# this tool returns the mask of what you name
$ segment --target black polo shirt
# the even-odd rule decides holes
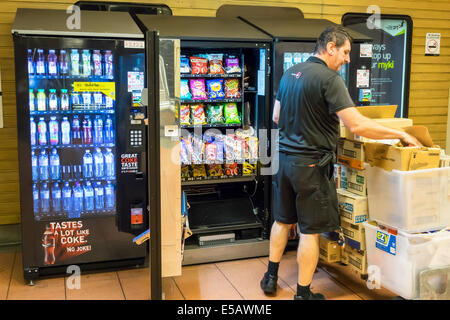
[[[286,71],[282,77],[276,98],[281,104],[278,126],[279,130],[279,150],[286,153],[315,157],[324,152],[335,152],[339,129],[339,121],[337,112],[354,105],[343,80],[338,73],[330,69],[324,61],[313,56],[303,63],[297,64]]]

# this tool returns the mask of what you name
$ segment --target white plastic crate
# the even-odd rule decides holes
[[[402,171],[394,170],[390,172],[383,169],[365,164],[367,172],[367,184],[369,215],[369,220],[374,220],[384,225],[390,226],[408,232],[423,232],[442,228],[450,225],[450,167],[409,171]]]
[[[385,251],[377,247],[377,241],[382,243],[384,238],[383,231],[377,227],[367,222],[364,222],[366,243],[368,270],[378,270],[381,277],[381,286],[393,292],[406,299],[418,299],[420,286],[419,281],[420,272],[425,270],[443,267],[450,266],[450,232],[446,230],[440,232],[424,234],[412,234],[401,231],[395,236],[395,255]]]

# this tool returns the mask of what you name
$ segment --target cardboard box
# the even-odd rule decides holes
[[[367,187],[366,170],[361,170],[355,169],[350,167],[342,166],[341,170],[340,183],[341,181],[340,187],[350,192],[363,196],[367,196]]]
[[[379,119],[371,119],[380,124],[393,129],[401,130],[404,128],[409,127],[413,125],[413,120],[406,118],[383,118]],[[350,129],[346,128],[345,138],[358,141],[365,142],[379,142],[383,143],[384,141],[388,144],[396,140],[395,143],[397,143],[399,139],[379,140],[371,139],[353,134]]]
[[[367,197],[362,196],[354,194],[343,189],[338,189],[337,192],[338,198],[338,202],[341,219],[350,223],[355,224],[361,223],[367,220],[368,216],[368,204]]]
[[[426,127],[422,126],[414,126],[403,129],[408,133],[416,137],[425,147],[405,147],[398,145],[393,146],[385,144],[369,142],[365,143],[365,148],[366,160],[370,165],[380,167],[388,171],[397,170],[406,171],[423,169],[438,168],[440,160],[440,148],[437,146],[433,146],[431,138]]]
[[[355,270],[362,275],[366,275],[367,273],[367,255],[365,251],[359,251],[348,246],[346,246],[342,253],[341,258],[341,262],[349,266],[354,270]]]
[[[364,143],[340,138],[337,144],[337,162],[341,164],[361,170],[365,169],[364,168],[365,155],[364,148]]]
[[[319,257],[326,262],[337,262],[341,261],[341,249],[339,245],[338,246],[337,241],[333,241],[327,237],[323,235],[320,235],[319,242]]]
[[[344,235],[346,242],[346,244],[355,249],[360,250],[364,250],[366,249],[365,230],[363,225],[361,224],[352,224],[345,221],[341,221],[341,226],[343,230]]]

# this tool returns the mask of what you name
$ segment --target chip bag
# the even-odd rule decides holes
[[[228,124],[241,124],[241,122],[237,108],[237,107],[236,103],[227,103],[225,106],[224,115],[225,113],[225,123]]]
[[[225,94],[223,90],[223,79],[211,79],[213,80],[208,80],[206,81],[208,90],[209,99],[221,99],[225,98]]]
[[[222,167],[220,164],[209,164],[211,165],[207,165],[208,175],[212,177],[216,177],[223,176],[223,172]]]
[[[207,74],[208,72],[208,60],[205,58],[200,57],[196,57],[192,56],[194,57],[190,57],[190,61],[192,72],[192,74]]]
[[[243,169],[242,169],[244,177],[246,175],[252,175],[256,173],[256,165],[248,163],[249,162],[244,162],[243,165]]]
[[[211,142],[206,144],[205,153],[206,151],[206,163],[211,164],[216,162],[217,150],[217,146],[215,143]]]
[[[188,165],[182,165],[181,168],[181,177],[183,180],[187,180],[187,179],[191,178],[191,173],[190,169]]]
[[[190,106],[185,104],[182,104],[180,107],[180,125],[190,125]]]
[[[196,164],[200,164],[203,163],[205,148],[205,144],[202,138],[195,135],[193,135],[192,138],[193,153],[192,156],[192,163]]]
[[[192,95],[192,99],[197,100],[207,99],[206,87],[205,86],[205,79],[189,79],[189,83]]]
[[[192,97],[192,93],[191,95],[189,88],[188,81],[187,79],[183,79],[181,80],[180,91],[180,95],[182,100],[190,100]]]
[[[198,178],[205,177],[207,176],[205,168],[206,167],[202,164],[198,164],[196,165],[192,165],[192,170],[193,174],[192,174],[194,178]]]
[[[230,176],[238,176],[239,174],[239,168],[237,163],[232,163],[230,164],[226,164],[224,165],[225,175]]]
[[[237,99],[241,97],[241,94],[239,88],[239,80],[237,79],[229,79],[225,80],[225,98],[233,98]]]
[[[203,104],[199,104],[197,105],[193,105],[191,106],[192,120],[192,125],[203,125],[207,124]]]
[[[209,105],[207,108],[207,122],[210,124],[223,124],[225,120],[223,114],[223,105]]]
[[[224,74],[225,72],[223,68],[223,61],[222,63],[223,58],[223,54],[210,54],[209,57],[209,73],[212,74]]]
[[[180,73],[184,74],[192,72],[191,71],[191,69],[189,65],[189,59],[185,56],[181,56],[180,59]]]
[[[229,57],[225,59],[225,63],[226,67],[225,69],[226,73],[240,73],[241,71],[241,69],[239,63],[239,58],[238,58],[235,56],[227,56]]]

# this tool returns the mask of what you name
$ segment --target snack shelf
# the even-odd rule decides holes
[[[242,73],[232,73],[228,74],[180,74],[181,79],[186,78],[240,78],[242,77]]]
[[[243,182],[247,182],[252,181],[256,179],[256,175],[249,175],[247,176],[240,176],[232,178],[226,177],[213,177],[206,179],[205,178],[200,180],[182,180],[182,186],[189,186],[196,185],[211,184],[224,183]]]
[[[205,99],[191,100],[193,99],[187,100],[181,100],[182,105],[184,103],[227,103],[238,102],[242,102],[242,100],[241,98],[235,99],[229,98],[231,99]]]
[[[204,128],[239,128],[243,125],[239,124],[207,124],[203,125],[181,125],[181,128],[184,129]]]

